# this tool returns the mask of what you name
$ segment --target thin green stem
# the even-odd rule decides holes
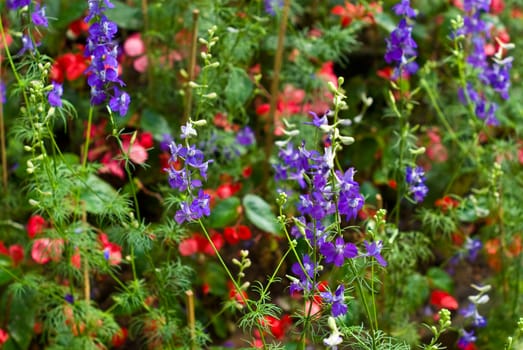
[[[93,116],[94,108],[91,106],[89,110],[88,117],[88,121],[87,126],[85,143],[82,150],[82,157],[83,155],[82,164],[82,170],[85,171],[86,166],[88,157],[88,153],[90,141],[91,132],[92,124],[92,120]]]

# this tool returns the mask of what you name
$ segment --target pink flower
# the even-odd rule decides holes
[[[32,248],[31,254],[32,258],[36,263],[41,264],[45,264],[52,260],[55,261],[59,261],[62,255],[63,247],[64,243],[62,239],[41,238],[34,241]]]

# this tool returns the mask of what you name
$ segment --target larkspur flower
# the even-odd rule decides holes
[[[24,34],[22,37],[22,47],[18,53],[16,54],[18,55],[22,55],[26,53],[27,52],[33,53],[35,50],[35,45],[30,36]]]
[[[420,167],[413,168],[407,165],[406,172],[406,182],[408,186],[408,192],[412,195],[414,200],[418,203],[422,202],[428,192],[428,188],[425,184],[425,175],[424,170]]]
[[[266,13],[272,16],[274,16],[276,13],[276,8],[282,8],[283,6],[283,0],[264,0],[264,8]]]
[[[363,256],[365,256],[374,257],[379,264],[384,267],[386,267],[387,263],[381,255],[381,252],[383,244],[382,241],[376,241],[369,243],[369,242],[365,240],[364,243],[365,247],[367,251]]]
[[[394,72],[393,77],[396,78],[402,75],[402,70],[412,74],[416,73],[418,69],[418,64],[414,61],[417,55],[417,45],[412,36],[412,27],[408,21],[412,18],[416,16],[416,12],[410,7],[410,0],[402,0],[392,8],[397,15],[402,16],[402,18],[397,27],[391,32],[390,37],[386,39],[387,49],[384,58],[387,63],[396,65]]]
[[[240,145],[245,146],[250,146],[254,144],[255,142],[255,137],[254,133],[250,127],[246,126],[239,131],[236,136],[236,140]]]
[[[34,25],[43,27],[47,28],[48,26],[48,20],[46,16],[45,6],[41,6],[38,2],[37,4],[36,2],[34,10],[31,15],[31,18]]]
[[[476,304],[472,303],[470,303],[464,308],[460,310],[460,314],[462,314],[465,318],[470,320],[471,321],[473,326],[476,327],[481,328],[486,326],[487,322],[484,316],[480,315]]]
[[[1,104],[5,104],[7,100],[6,97],[6,87],[4,82],[0,79],[0,102]]]
[[[62,106],[62,102],[61,97],[63,93],[63,89],[62,84],[56,82],[52,82],[53,89],[49,92],[47,96],[49,104],[54,107],[60,107]]]
[[[208,167],[212,160],[204,161],[204,154],[194,145],[183,146],[173,141],[167,146],[171,153],[169,168],[164,169],[168,174],[168,181],[171,187],[181,192],[186,192],[188,195],[188,199],[180,204],[180,208],[175,215],[175,221],[179,224],[200,219],[201,217],[210,215],[210,195],[206,194],[201,188],[203,184],[200,178],[205,180],[207,176]],[[182,127],[182,138],[187,139],[189,134],[196,133],[190,121]],[[183,160],[183,166],[180,168],[174,167],[179,159]],[[197,194],[194,193],[198,190]]]
[[[334,294],[328,291],[319,293],[322,297],[324,302],[331,304],[331,312],[333,317],[344,316],[347,312],[347,306],[344,300],[344,290],[345,290],[343,285],[339,285],[336,290]]]
[[[336,266],[340,267],[344,264],[345,260],[356,257],[358,253],[357,247],[352,243],[346,243],[342,237],[336,237],[335,243],[331,242],[326,242],[322,244],[320,248],[320,252],[325,258],[325,263],[332,263]]]
[[[88,76],[87,82],[91,89],[91,105],[99,105],[107,102],[108,97],[111,110],[117,112],[123,117],[127,112],[130,101],[129,95],[117,88],[124,85],[118,74],[118,45],[115,40],[118,29],[117,25],[106,17],[104,13],[106,9],[115,7],[112,3],[107,0],[88,0],[88,7],[89,11],[84,20],[87,23],[94,19],[88,31],[89,35],[87,41],[84,51],[84,56],[88,57],[91,61],[90,65],[84,73]],[[113,92],[112,96],[109,91]]]
[[[302,260],[302,265],[297,262],[292,265],[291,271],[299,278],[290,283],[290,293],[292,294],[296,292],[305,291],[311,291],[313,288],[312,282],[315,275],[317,271],[317,266],[312,260],[309,255],[305,254]],[[303,264],[303,270],[302,268]]]
[[[463,330],[462,329],[461,336],[459,339],[457,344],[458,348],[462,349],[466,349],[468,345],[475,342],[477,338],[475,337],[474,332],[473,330],[469,331]]]
[[[7,8],[14,10],[21,8],[25,6],[29,6],[31,0],[7,0]]]

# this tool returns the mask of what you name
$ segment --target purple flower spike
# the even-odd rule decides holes
[[[236,141],[241,145],[246,146],[250,146],[254,144],[255,142],[255,137],[254,133],[250,127],[248,126],[247,126],[240,130],[236,136]]]
[[[31,18],[34,25],[43,27],[47,28],[48,26],[48,20],[46,16],[45,10],[45,6],[41,7],[39,3],[36,3],[35,6],[33,13],[31,14]]]

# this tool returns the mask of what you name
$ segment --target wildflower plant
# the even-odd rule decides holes
[[[0,3],[0,157],[2,180],[0,223],[0,347],[8,349],[233,348],[423,349],[516,349],[521,342],[522,217],[521,202],[523,147],[521,123],[520,29],[523,10],[516,1],[341,1],[334,3],[284,0],[240,2],[204,0],[196,2],[90,0],[67,3],[53,0],[10,0]]]

